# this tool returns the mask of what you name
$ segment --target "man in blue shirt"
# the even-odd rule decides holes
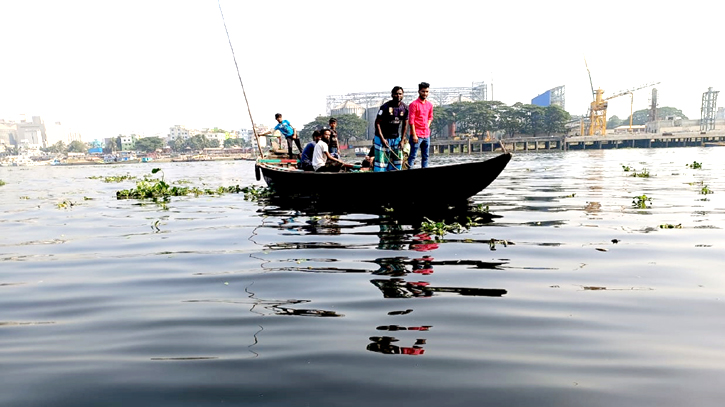
[[[293,142],[296,144],[298,152],[301,153],[302,149],[300,141],[296,131],[287,120],[282,120],[282,113],[278,113],[274,116],[278,123],[274,128],[274,130],[278,130],[285,137],[287,144],[288,150],[288,154],[290,159],[294,158],[292,147]],[[270,131],[266,132],[260,135],[267,135],[272,133],[271,129]]]
[[[312,160],[315,147],[317,143],[320,139],[320,131],[316,130],[312,133],[313,141],[307,144],[301,154],[300,161],[297,168],[307,171],[314,171],[314,168],[312,164]]]

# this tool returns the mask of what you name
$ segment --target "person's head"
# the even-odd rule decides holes
[[[427,99],[429,93],[429,89],[430,85],[426,82],[421,82],[418,86],[419,99],[423,100]]]
[[[330,139],[331,131],[330,129],[326,128],[325,128],[321,130],[321,139],[326,143],[328,143]]]
[[[333,117],[329,119],[329,125],[331,129],[335,129],[337,125],[337,119]]]
[[[275,119],[280,123],[281,123],[283,119],[282,118],[282,114],[280,113],[276,113],[275,115]]]
[[[392,90],[391,92],[391,96],[393,100],[399,103],[402,102],[404,93],[403,88],[399,86],[395,86]]]
[[[321,135],[319,130],[314,130],[312,134],[312,138],[314,142],[318,142],[320,139]]]

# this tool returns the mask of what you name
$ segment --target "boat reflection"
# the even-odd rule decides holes
[[[384,298],[402,298],[431,297],[437,293],[455,294],[463,296],[475,296],[500,297],[507,294],[507,290],[503,289],[479,288],[455,287],[436,287],[425,281],[407,281],[401,278],[392,278],[387,280],[379,279],[374,279],[370,282],[377,287],[383,294]]]

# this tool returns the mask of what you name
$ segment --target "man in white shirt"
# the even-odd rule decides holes
[[[312,160],[313,169],[317,172],[339,172],[344,167],[348,168],[352,166],[334,157],[330,154],[328,145],[331,133],[330,129],[325,129],[321,131],[321,138],[317,143],[314,150]]]

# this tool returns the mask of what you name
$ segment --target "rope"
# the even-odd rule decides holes
[[[252,128],[259,151],[261,157],[265,156],[263,155],[262,149],[259,142],[259,136],[257,132],[255,124],[252,116],[247,97],[236,59],[232,44],[225,21],[221,5],[220,0],[218,0],[218,4],[224,27],[228,40],[232,54],[234,62],[238,76],[242,89],[250,120],[252,124]]]

